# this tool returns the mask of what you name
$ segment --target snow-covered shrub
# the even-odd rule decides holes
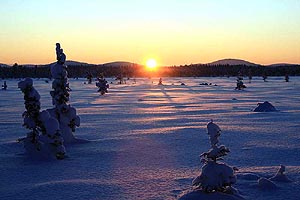
[[[80,126],[80,117],[76,113],[76,109],[70,105],[68,103],[70,95],[69,92],[70,91],[67,74],[67,67],[65,64],[66,56],[63,52],[59,43],[57,43],[56,48],[57,62],[51,66],[51,74],[53,78],[52,87],[54,90],[50,92],[52,98],[52,102],[55,107],[47,110],[50,114],[50,115],[58,120],[61,133],[65,143],[72,143],[76,142],[76,138],[74,137],[73,133],[76,127]]]
[[[58,159],[63,159],[65,156],[65,150],[64,143],[71,143],[77,141],[73,134],[75,130],[80,124],[80,119],[76,112],[75,108],[68,104],[69,98],[69,92],[70,90],[67,75],[67,66],[65,65],[66,57],[61,48],[59,42],[56,45],[57,62],[51,66],[51,74],[54,79],[52,85],[53,91],[50,92],[52,98],[52,102],[55,107],[54,108],[45,110],[40,113],[40,96],[33,86],[33,81],[29,78],[19,82],[18,86],[24,94],[25,106],[26,110],[23,114],[24,122],[23,126],[31,130],[25,138],[19,139],[20,142],[24,142],[24,146],[27,152],[31,155],[36,155],[40,157],[50,157],[54,156]]]
[[[27,153],[34,157],[55,157],[58,159],[63,159],[65,155],[65,148],[63,144],[63,139],[61,136],[58,122],[55,118],[51,117],[48,111],[44,111],[40,112],[40,96],[33,86],[33,81],[29,78],[24,79],[26,80],[18,82],[18,86],[24,94],[25,106],[26,111],[23,114],[24,121],[23,126],[30,130],[26,137],[18,140],[19,142],[23,142]]]
[[[190,192],[184,195],[180,198],[181,200],[186,199],[243,199],[238,193],[238,191],[231,186],[236,183],[236,177],[234,169],[225,163],[218,161],[229,152],[229,149],[223,145],[218,145],[219,141],[218,138],[220,137],[221,131],[220,127],[212,121],[208,123],[207,128],[211,146],[210,150],[201,154],[203,165],[200,175],[191,182],[194,187],[193,191]]]
[[[207,152],[201,153],[202,160],[205,164],[202,168],[202,172],[197,178],[193,180],[193,185],[207,192],[213,192],[217,191],[222,192],[227,190],[227,187],[229,187],[236,182],[236,177],[233,168],[224,163],[218,162],[219,158],[226,156],[229,151],[229,149],[223,145],[218,146],[219,138],[221,131],[218,125],[210,121],[207,126],[208,133],[211,145],[211,149]]]
[[[243,82],[243,77],[240,72],[237,78],[237,82],[236,85],[237,85],[235,89],[236,90],[243,90],[245,87],[246,89],[246,87]]]
[[[105,78],[102,76],[98,78],[97,79],[96,85],[98,88],[98,92],[102,93],[100,94],[103,95],[108,92],[109,85]]]

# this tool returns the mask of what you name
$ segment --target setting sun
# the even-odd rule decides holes
[[[151,69],[155,69],[157,67],[157,63],[156,60],[151,58],[152,59],[148,59],[146,63],[147,68]]]

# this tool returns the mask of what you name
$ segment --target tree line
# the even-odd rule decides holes
[[[176,66],[160,67],[152,71],[148,71],[144,66],[136,64],[130,65],[111,66],[99,65],[68,65],[68,78],[84,78],[90,75],[93,77],[98,77],[102,75],[106,77],[171,77],[184,77],[219,76],[238,76],[240,73],[244,76],[283,76],[287,75],[292,76],[300,76],[300,65],[267,66],[263,66],[259,65],[255,66],[237,65],[217,65],[195,64],[180,66]],[[35,66],[31,67],[16,64],[10,67],[4,66],[0,66],[0,78],[4,79],[9,78],[23,78],[27,77],[38,78],[51,78],[50,69],[50,65]]]

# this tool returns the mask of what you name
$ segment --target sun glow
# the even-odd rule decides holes
[[[148,69],[155,69],[157,67],[157,63],[155,59],[151,58],[152,59],[148,59],[146,62],[146,65]]]

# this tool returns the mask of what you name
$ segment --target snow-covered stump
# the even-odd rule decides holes
[[[48,111],[44,111],[40,112],[40,96],[33,86],[33,81],[29,78],[24,79],[26,80],[18,82],[18,86],[24,94],[25,106],[26,111],[23,114],[24,121],[23,126],[30,130],[30,131],[25,138],[18,139],[18,142],[23,142],[26,152],[30,157],[37,158],[50,158],[63,159],[65,156],[65,148],[63,144],[63,139],[61,136],[58,122],[55,118],[51,117]]]
[[[226,199],[230,200],[237,199],[245,199],[239,195],[237,190],[231,186],[235,184],[237,179],[233,168],[222,162],[218,162],[226,155],[230,152],[226,146],[222,145],[218,146],[221,130],[218,125],[217,125],[211,121],[208,123],[207,128],[211,146],[210,150],[201,154],[202,160],[201,160],[204,164],[201,171],[200,175],[192,181],[193,189],[194,190],[180,197],[181,200],[187,199],[191,200],[193,199],[202,200],[213,199],[211,200]]]
[[[80,126],[80,117],[76,113],[76,109],[68,104],[70,94],[69,93],[69,86],[67,74],[67,67],[65,64],[66,56],[63,52],[59,43],[56,43],[56,47],[57,63],[54,63],[51,67],[51,74],[53,79],[52,86],[54,90],[50,92],[52,99],[52,103],[55,107],[47,110],[50,114],[50,115],[58,120],[61,133],[65,143],[73,143],[77,141],[73,133],[76,127]]]

